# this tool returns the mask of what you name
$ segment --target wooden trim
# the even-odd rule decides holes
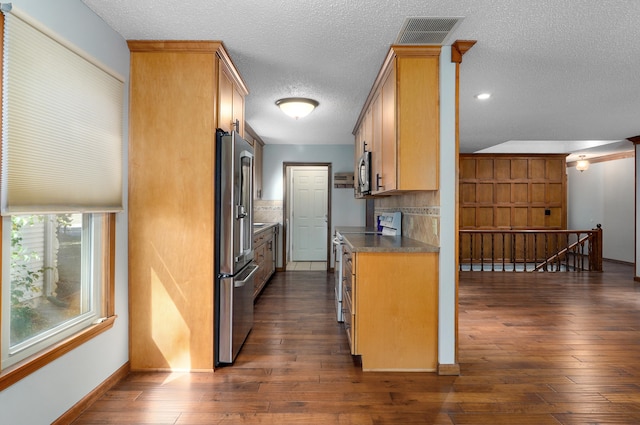
[[[245,120],[245,132],[249,134],[256,141],[262,146],[266,145],[265,144],[265,143],[261,138]]]
[[[635,153],[632,149],[632,151],[620,152],[618,153],[591,158],[586,158],[590,164],[605,162],[635,157]],[[567,162],[567,167],[575,167],[578,161]]]
[[[402,56],[430,56],[439,57],[441,50],[441,46],[437,45],[392,45],[390,49],[395,51],[397,57]]]
[[[244,96],[248,95],[248,89],[244,81],[238,72],[225,47],[223,41],[195,40],[127,40],[127,44],[129,48],[130,52],[167,52],[190,53],[215,53],[228,67],[232,77],[240,90]]]
[[[0,373],[0,392],[27,376],[88,341],[94,337],[113,327],[113,325],[117,316],[111,316],[102,322],[91,326],[53,345],[49,348],[35,354],[7,368]]]
[[[437,373],[441,376],[459,376],[460,374],[460,365],[456,363],[457,364],[439,364],[438,367]]]
[[[332,206],[331,201],[332,187],[331,183],[332,179],[332,163],[318,162],[283,162],[283,203],[282,232],[282,267],[281,271],[286,271],[287,257],[286,258],[287,246],[287,234],[288,230],[287,221],[288,217],[287,204],[288,181],[287,176],[287,167],[304,167],[309,166],[322,167],[326,167],[328,175],[327,184],[327,238],[326,242],[327,246],[327,252],[326,261],[327,269],[329,271],[331,255],[331,244],[332,236],[330,232],[332,224]]]
[[[116,214],[108,214],[106,221],[107,223],[107,230],[105,235],[108,239],[107,249],[108,255],[106,275],[106,280],[104,284],[104,293],[107,298],[103,300],[104,306],[104,315],[107,317],[115,316],[115,279],[116,239]]]
[[[640,144],[640,135],[636,136],[635,136],[627,138],[627,140],[635,144]]]
[[[250,93],[245,83],[228,53],[224,45],[224,43],[220,42],[221,44],[220,48],[217,50],[217,54],[222,61],[226,64],[229,69],[234,80],[240,90],[245,97]]]
[[[81,413],[89,407],[115,385],[122,381],[129,373],[131,367],[128,361],[109,377],[88,394],[79,401],[56,420],[51,425],[60,425],[69,424],[79,417]]]
[[[604,258],[602,259],[604,262],[608,262],[625,265],[630,266],[634,266],[635,263],[622,260],[612,259],[602,257]]]
[[[535,153],[531,154],[527,153],[460,153],[459,155],[461,159],[464,158],[492,158],[496,157],[501,158],[536,158],[534,157],[547,158],[555,157],[562,158],[566,158],[567,154],[564,153],[560,154],[545,154]]]
[[[394,58],[398,57],[419,56],[430,56],[439,57],[441,50],[441,46],[437,45],[392,45],[389,50],[384,60],[362,108],[352,132],[355,137],[357,130],[365,116],[367,110],[374,99],[379,87],[384,81]]]
[[[462,56],[469,50],[473,47],[478,40],[457,40],[452,44],[451,57],[451,61],[458,64],[462,63]]]
[[[130,52],[168,52],[172,51],[176,52],[193,53],[214,53],[218,51],[218,49],[223,48],[222,41],[188,40],[127,40],[127,44],[129,48]]]

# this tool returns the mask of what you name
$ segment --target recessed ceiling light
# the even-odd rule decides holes
[[[489,93],[480,93],[475,96],[476,99],[481,100],[486,100],[490,98],[491,96],[491,94]]]

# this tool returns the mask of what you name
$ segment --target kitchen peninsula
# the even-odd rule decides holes
[[[349,340],[352,355],[360,355],[364,371],[437,371],[438,299],[438,262],[439,248],[407,237],[373,234],[338,228],[338,232],[343,231],[344,248],[342,262],[344,326]]]

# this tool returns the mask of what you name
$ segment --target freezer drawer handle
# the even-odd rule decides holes
[[[247,275],[244,279],[240,280],[234,280],[234,287],[238,288],[244,286],[253,276],[257,271],[258,270],[258,266],[256,265],[252,265],[247,268],[251,268]]]

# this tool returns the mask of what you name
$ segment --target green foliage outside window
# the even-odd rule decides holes
[[[53,268],[43,266],[35,269],[31,264],[40,260],[39,253],[23,244],[23,230],[53,217],[52,216],[40,215],[15,215],[11,217],[12,222],[11,241],[11,285],[10,298],[11,304],[10,341],[12,345],[23,341],[49,327],[49,321],[45,315],[41,314],[34,299],[33,295],[42,292],[41,282],[46,270],[53,270]],[[59,231],[63,230],[71,224],[71,214],[59,214],[55,216],[56,230],[56,239]],[[43,298],[41,294],[34,298]]]

